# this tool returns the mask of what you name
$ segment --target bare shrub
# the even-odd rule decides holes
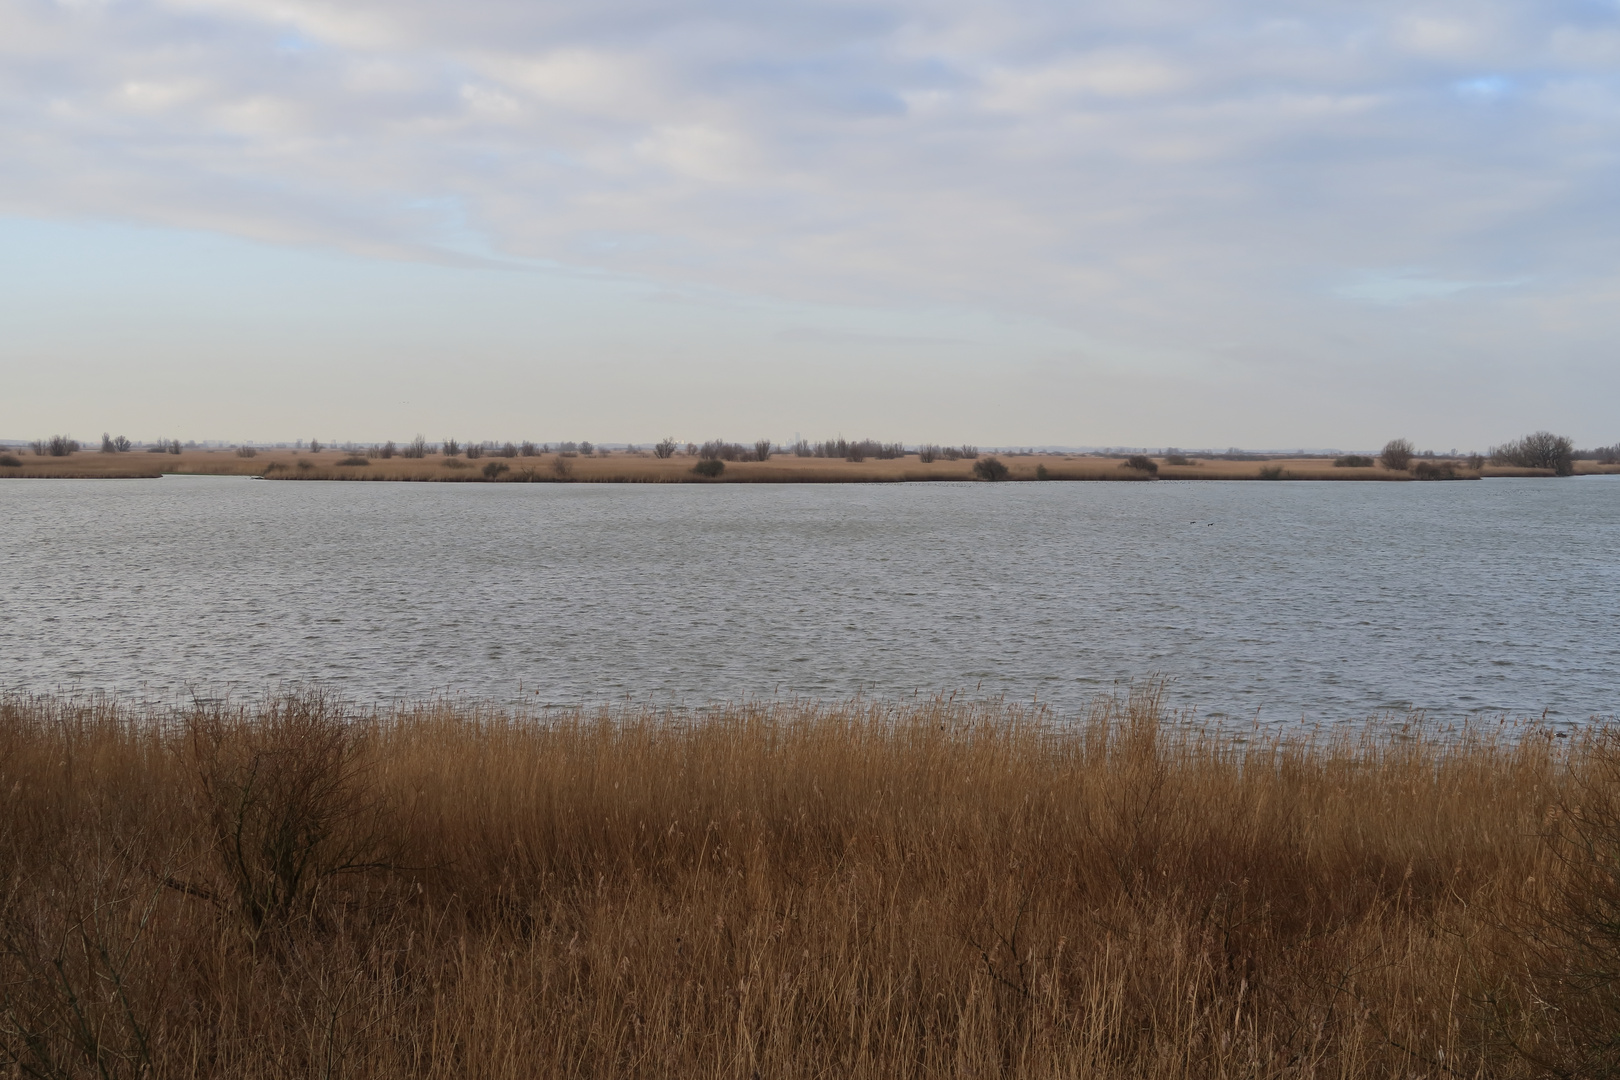
[[[30,445],[36,456],[66,457],[78,452],[81,448],[80,444],[69,437],[60,435],[53,435],[48,439],[36,441]]]
[[[974,476],[980,480],[992,482],[1005,481],[1009,476],[1009,470],[1007,466],[993,455],[975,461],[972,471]]]
[[[190,883],[191,891],[223,901],[240,913],[253,933],[313,918],[316,897],[339,876],[380,869],[386,865],[379,827],[383,807],[373,788],[371,727],[321,695],[309,694],[276,700],[255,711],[219,707],[194,709],[185,717],[190,765],[196,783],[195,811],[212,842],[219,879],[214,883]]]
[[[930,444],[920,445],[918,452],[919,462],[926,464],[931,463],[939,457],[941,452],[940,447]]]
[[[716,478],[724,472],[725,462],[717,457],[702,457],[691,470],[696,475],[711,479]]]
[[[492,480],[496,479],[508,471],[510,467],[505,462],[499,461],[490,461],[483,466],[482,471],[482,475],[487,479]]]
[[[400,456],[407,459],[421,459],[426,457],[428,453],[428,446],[423,436],[419,434],[409,443],[400,450]]]
[[[525,441],[519,445],[519,456],[524,457],[533,457],[539,455],[539,449],[532,441]]]
[[[1529,993],[1543,1024],[1526,1039],[1511,1039],[1512,1046],[1532,1063],[1553,1076],[1598,1078],[1620,1076],[1620,893],[1620,735],[1605,726],[1585,733],[1574,755],[1577,764],[1540,833],[1548,863],[1527,884],[1511,927],[1515,941],[1528,952]],[[1498,1019],[1505,1003],[1497,997]]]
[[[594,444],[587,440],[579,442],[578,450],[581,455],[589,457],[594,455],[596,451]]]
[[[108,433],[104,433],[102,438],[101,453],[122,453],[127,452],[131,449],[132,443],[128,438],[122,435],[112,438]]]
[[[504,442],[495,452],[498,456],[509,459],[515,458],[519,456],[519,448],[511,442]]]
[[[246,458],[251,458],[257,456],[257,449],[250,445],[244,444],[237,447],[235,452],[237,457]]]
[[[1537,431],[1518,440],[1491,448],[1490,455],[1492,464],[1551,470],[1558,476],[1572,476],[1574,469],[1574,449],[1572,439],[1545,431]]]
[[[652,451],[655,458],[660,459],[667,459],[672,457],[676,453],[677,445],[673,439],[667,437],[655,444]]]
[[[385,460],[390,459],[395,456],[398,451],[395,443],[390,439],[373,451],[377,457]]]
[[[441,446],[441,453],[446,457],[455,457],[459,456],[462,450],[460,443],[454,439],[446,439]]]
[[[1408,469],[1414,456],[1414,448],[1411,442],[1404,438],[1395,438],[1386,443],[1379,456],[1378,461],[1384,468],[1394,471],[1404,471]]]
[[[7,453],[5,454],[0,454],[0,466],[9,467],[20,467],[23,461],[11,454]]]
[[[351,454],[339,460],[336,464],[340,466],[369,466],[370,462],[366,457],[355,454]]]
[[[1620,464],[1620,443],[1605,447],[1599,447],[1591,453],[1598,464],[1611,465]]]
[[[551,462],[551,470],[555,478],[559,480],[566,480],[571,479],[573,472],[573,467],[569,456],[560,452]]]
[[[483,456],[484,452],[484,446],[480,443],[469,443],[465,448],[465,456],[470,460],[475,460]]]
[[[707,460],[734,461],[753,460],[754,450],[735,443],[729,443],[723,440],[711,440],[696,449],[696,456]]]
[[[309,445],[310,453],[319,453],[324,448],[318,439],[311,439]]]
[[[1375,460],[1370,456],[1353,454],[1336,457],[1333,463],[1334,467],[1347,468],[1369,468],[1375,466]]]
[[[1154,475],[1158,474],[1158,465],[1149,456],[1139,454],[1131,456],[1121,464],[1121,468],[1127,468]]]
[[[754,455],[756,461],[763,462],[768,461],[771,456],[773,447],[771,440],[767,439],[757,440],[754,446]]]
[[[1412,468],[1412,472],[1415,479],[1425,481],[1453,480],[1464,478],[1458,473],[1454,464],[1450,462],[1433,462],[1425,460],[1416,463]]]
[[[795,457],[806,458],[815,456],[815,450],[809,442],[801,438],[797,440],[792,444],[791,451]]]

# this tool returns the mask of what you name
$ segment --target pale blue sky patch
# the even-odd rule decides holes
[[[1483,101],[1493,101],[1505,98],[1513,91],[1513,85],[1508,79],[1498,76],[1481,76],[1458,81],[1452,84],[1453,90],[1458,96],[1466,100]]]
[[[1516,289],[1528,284],[1531,278],[1496,280],[1456,280],[1434,275],[1418,268],[1364,272],[1355,276],[1351,281],[1334,289],[1333,294],[1344,299],[1374,304],[1397,305],[1449,298],[1474,290],[1499,290]]]

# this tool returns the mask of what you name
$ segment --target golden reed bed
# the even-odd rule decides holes
[[[88,451],[61,458],[11,453],[17,465],[0,465],[0,478],[154,478],[164,474],[262,476],[273,479],[475,482],[754,483],[870,483],[974,479],[972,460],[922,462],[914,455],[903,459],[861,461],[776,455],[766,462],[729,462],[718,479],[702,478],[691,471],[696,459],[683,455],[660,460],[647,453],[564,457],[554,453],[527,458],[373,458],[363,464],[341,464],[352,457],[344,451],[299,452],[265,449],[249,459],[223,449],[187,450],[178,455],[143,453],[104,454]],[[1329,458],[1276,459],[1263,461],[1200,460],[1195,464],[1175,466],[1156,458],[1159,479],[1248,479],[1408,481],[1414,475],[1380,468],[1335,468]],[[1009,467],[1009,480],[1035,480],[1043,467],[1049,480],[1149,480],[1150,475],[1124,466],[1124,458],[1050,454],[999,457]],[[1488,466],[1476,473],[1463,470],[1462,476],[1551,476],[1551,471]],[[1575,464],[1577,474],[1620,472],[1620,468],[1583,460]],[[506,467],[492,478],[483,471],[493,463]]]
[[[53,698],[0,700],[0,860],[0,1052],[4,1074],[53,1077],[1384,1077],[1613,1075],[1620,1018],[1616,867],[1620,741],[1601,729],[1566,740],[1529,726],[1425,735],[1415,728],[1292,740],[1202,733],[1165,711],[1153,691],[1102,701],[1078,723],[996,703],[724,705],[692,716],[631,709],[540,720],[452,704],[358,712],[312,696],[160,714]]]

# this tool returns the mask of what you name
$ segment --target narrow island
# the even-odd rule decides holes
[[[99,452],[61,435],[0,453],[0,478],[154,478],[165,474],[253,476],[271,480],[540,483],[872,483],[954,481],[1332,480],[1389,482],[1466,480],[1495,477],[1544,477],[1620,473],[1620,445],[1578,451],[1568,438],[1538,431],[1483,454],[1447,455],[1416,451],[1406,439],[1394,439],[1376,454],[1266,454],[1242,452],[1044,452],[838,440],[781,446],[764,439],[748,445],[717,440],[701,444],[665,441],[647,446],[603,447],[588,442],[551,444],[414,440],[410,443],[272,446],[195,446],[168,439],[140,447],[123,438],[104,437]]]

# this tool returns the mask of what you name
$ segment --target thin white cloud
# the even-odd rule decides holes
[[[1333,355],[1360,332],[1344,312],[1447,296],[1458,323],[1431,331],[1465,341],[1468,303],[1500,300],[1503,283],[1534,278],[1541,296],[1613,274],[1620,224],[1611,194],[1620,178],[1620,9],[1570,0],[1286,5],[1268,0],[1085,6],[1046,0],[783,0],[782,4],[434,0],[123,0],[119,3],[0,1],[0,213],[122,219],[417,260],[509,259],[808,302],[966,305],[1041,318],[1138,349],[1263,365],[1273,356]],[[1442,276],[1387,273],[1321,289],[1343,267],[1447,266]],[[1496,336],[1506,350],[1533,339],[1538,324],[1529,311]],[[1604,315],[1570,331],[1584,343],[1617,329]]]

